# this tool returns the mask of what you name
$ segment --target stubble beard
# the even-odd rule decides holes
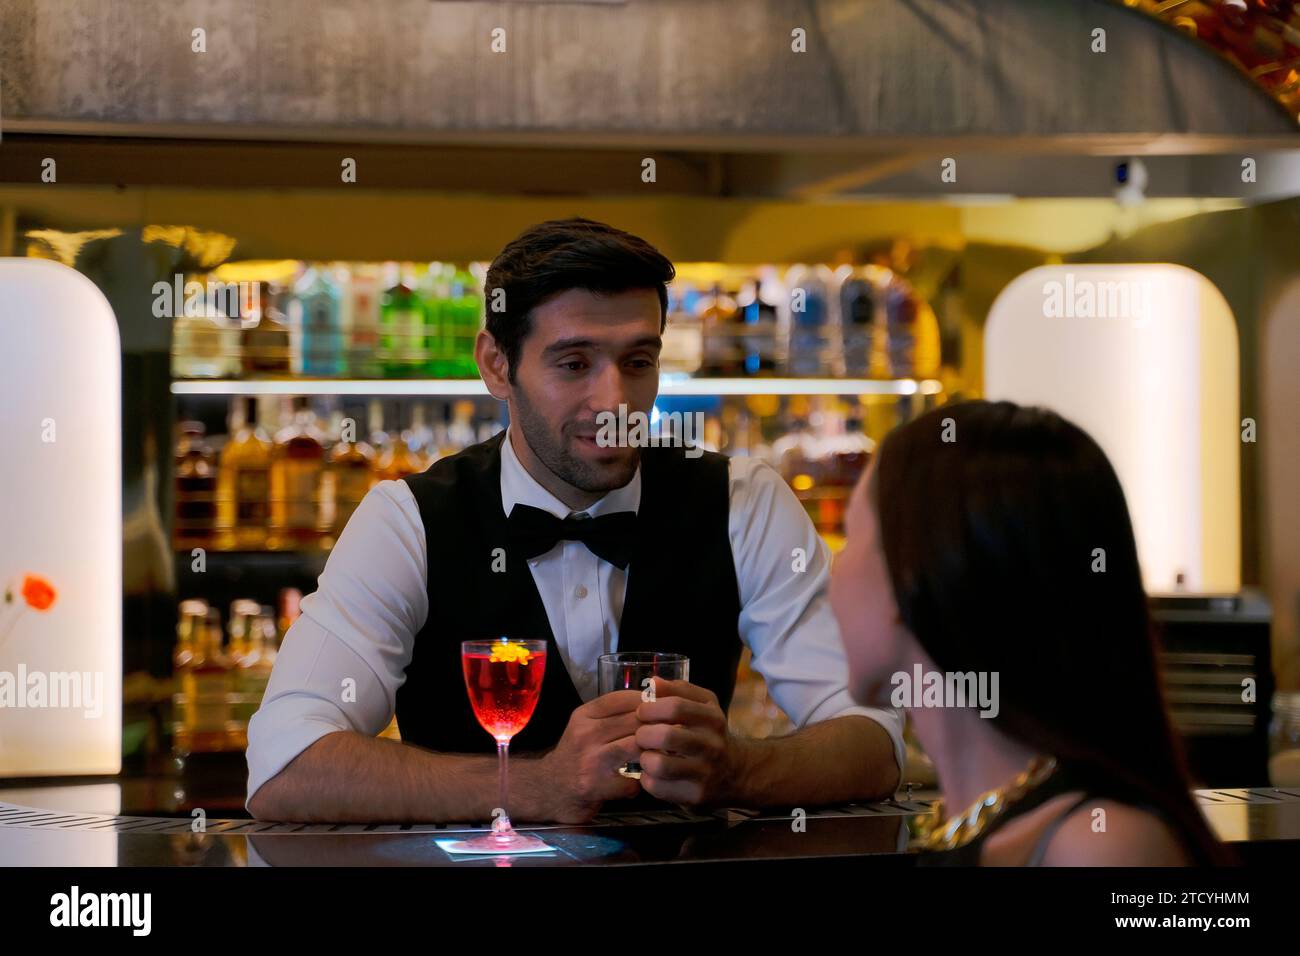
[[[526,392],[516,385],[514,393],[515,416],[529,446],[538,459],[555,475],[568,484],[586,493],[604,493],[624,486],[631,480],[639,463],[640,449],[634,448],[624,449],[625,454],[603,465],[596,465],[570,452],[568,441],[581,430],[587,430],[585,423],[567,422],[559,435],[553,434],[551,427],[527,398]]]

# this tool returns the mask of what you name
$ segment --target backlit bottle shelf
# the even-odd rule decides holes
[[[313,395],[480,396],[489,394],[482,379],[291,379],[197,379],[172,381],[171,392],[177,395],[266,395],[309,396]],[[942,384],[934,379],[788,378],[694,378],[682,375],[666,374],[661,377],[659,395],[667,396],[774,395],[933,395],[942,391]]]

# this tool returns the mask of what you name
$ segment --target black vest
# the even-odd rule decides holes
[[[426,472],[406,477],[425,525],[429,619],[416,636],[406,679],[396,694],[396,715],[402,741],[436,751],[455,753],[495,752],[495,740],[477,723],[469,704],[461,662],[461,641],[502,637],[547,640],[547,662],[537,709],[529,723],[511,742],[511,752],[544,751],[559,742],[572,711],[582,703],[564,664],[526,559],[513,548],[500,495],[501,434],[434,463]],[[725,713],[732,695],[741,649],[738,627],[740,597],[728,532],[729,464],[726,456],[710,452],[688,459],[682,448],[644,448],[641,457],[641,485],[637,539],[634,543],[616,649],[683,653],[690,658],[690,682],[714,691]],[[492,570],[498,547],[505,553],[505,571]]]

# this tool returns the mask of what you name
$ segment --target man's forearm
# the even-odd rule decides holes
[[[891,737],[879,723],[861,715],[849,715],[813,724],[785,737],[764,739],[738,738],[734,788],[726,801],[738,806],[769,807],[791,807],[803,804],[824,804],[859,799],[880,799],[893,794],[901,780]]]
[[[489,820],[497,801],[497,757],[435,753],[384,738],[369,737],[350,731],[337,731],[318,739],[275,776],[260,787],[248,807],[257,819],[306,822],[464,822]],[[510,813],[518,819],[544,819],[536,771],[538,758],[522,757],[510,761]]]

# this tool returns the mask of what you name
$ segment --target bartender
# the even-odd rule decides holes
[[[249,725],[247,808],[256,818],[303,821],[464,821],[489,819],[497,799],[495,741],[473,719],[459,658],[461,640],[544,636],[549,657],[537,710],[512,743],[509,806],[516,820],[583,823],[610,801],[651,798],[690,808],[741,806],[788,808],[888,796],[899,786],[904,752],[899,713],[854,705],[846,687],[847,668],[827,594],[830,552],[780,475],[762,460],[673,447],[611,446],[600,434],[601,413],[651,410],[656,398],[671,262],[647,242],[603,223],[577,218],[536,224],[505,246],[486,273],[486,324],[476,339],[476,361],[490,394],[508,405],[510,426],[492,438],[438,461],[421,474],[375,485],[353,514],[279,652],[263,703]],[[726,718],[743,644],[796,730],[780,738],[752,739],[730,732]],[[598,695],[597,657],[624,650],[675,652],[690,657],[690,682],[657,680],[654,700],[632,691]],[[377,736],[396,715],[402,742]],[[629,762],[640,762],[640,780],[618,772]]]

